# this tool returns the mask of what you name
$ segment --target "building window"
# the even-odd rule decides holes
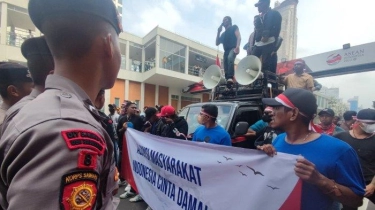
[[[142,54],[143,46],[132,42],[130,42],[129,52],[130,64],[130,70],[133,71],[138,72],[142,72]]]
[[[155,63],[156,45],[156,40],[154,39],[145,45],[145,62],[144,67],[145,71],[151,70],[151,69],[155,67]]]
[[[115,107],[119,107],[120,103],[120,99],[119,98],[115,98],[115,102],[113,103],[117,106]]]
[[[200,76],[204,73],[205,69],[214,64],[216,64],[216,57],[192,48],[190,48],[189,53],[188,73],[189,75]]]
[[[179,100],[179,96],[177,95],[171,95],[171,99],[174,100]]]
[[[121,43],[120,41],[120,45],[121,59],[121,64],[120,69],[124,70],[127,69],[128,69],[126,65],[126,45],[125,43]]]
[[[122,6],[118,6],[117,8],[120,15],[122,16]]]
[[[160,67],[166,69],[167,69],[178,72],[184,73],[185,71],[185,54],[186,46],[183,45],[176,42],[174,42],[165,38],[161,37],[160,40]]]

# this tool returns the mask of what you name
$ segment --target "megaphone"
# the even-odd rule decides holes
[[[262,68],[261,60],[257,57],[253,55],[249,55],[241,60],[237,66],[237,70],[235,72],[235,77],[237,82],[242,85],[248,85],[252,83],[260,76],[261,72],[261,66]]]
[[[203,84],[207,89],[211,89],[216,87],[218,85],[225,84],[226,82],[226,81],[221,72],[221,69],[216,65],[211,65],[206,69],[204,74],[203,75]]]

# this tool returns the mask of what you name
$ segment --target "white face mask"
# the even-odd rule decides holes
[[[362,123],[362,126],[360,126],[364,132],[368,133],[370,134],[375,133],[375,124],[372,124]]]

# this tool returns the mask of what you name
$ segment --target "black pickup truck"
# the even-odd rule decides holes
[[[213,98],[211,102],[191,104],[183,108],[179,114],[179,116],[183,116],[187,120],[189,128],[188,134],[192,134],[199,125],[197,121],[197,117],[200,112],[201,108],[204,104],[211,103],[217,105],[219,111],[217,121],[219,125],[226,129],[232,138],[232,145],[236,147],[251,148],[255,148],[254,143],[258,136],[247,138],[243,136],[235,134],[235,130],[239,122],[245,122],[250,126],[260,120],[262,116],[264,108],[261,101],[262,98],[266,98],[273,97],[282,92],[283,85],[281,85],[275,80],[276,74],[267,71],[264,76],[265,77],[255,80],[252,84],[246,85],[241,85],[235,83],[234,87],[228,89],[225,85],[216,86],[211,97]]]

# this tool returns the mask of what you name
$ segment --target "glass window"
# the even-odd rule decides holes
[[[132,42],[130,43],[129,52],[130,66],[130,70],[138,72],[142,72],[142,45],[140,45]]]
[[[189,53],[188,70],[188,74],[196,76],[199,76],[200,71],[202,73],[210,66],[216,64],[216,57],[192,48],[190,48]]]
[[[118,106],[119,108],[120,103],[120,99],[119,98],[115,98],[115,102],[114,102],[117,108]]]
[[[149,43],[145,45],[145,66],[144,64],[145,71],[147,71],[155,67],[155,63],[156,45],[156,41],[154,40]]]
[[[127,69],[126,62],[126,44],[124,43],[120,43],[121,60],[121,65],[120,69],[124,70]]]
[[[185,118],[187,122],[189,127],[188,132],[188,134],[194,133],[195,131],[200,125],[197,120],[199,114],[201,110],[201,107],[197,106],[193,106],[191,107],[190,107],[186,115],[185,110],[187,111],[187,108],[183,110],[181,111],[180,116],[186,116]],[[217,123],[225,129],[226,129],[228,123],[230,118],[230,113],[231,107],[229,106],[223,105],[219,105],[218,108],[219,112],[217,120]]]
[[[120,15],[122,15],[122,6],[118,6],[117,8]]]
[[[178,72],[184,73],[185,71],[185,54],[186,46],[183,45],[164,38],[162,37],[160,40],[160,67],[166,69],[172,70]]]

